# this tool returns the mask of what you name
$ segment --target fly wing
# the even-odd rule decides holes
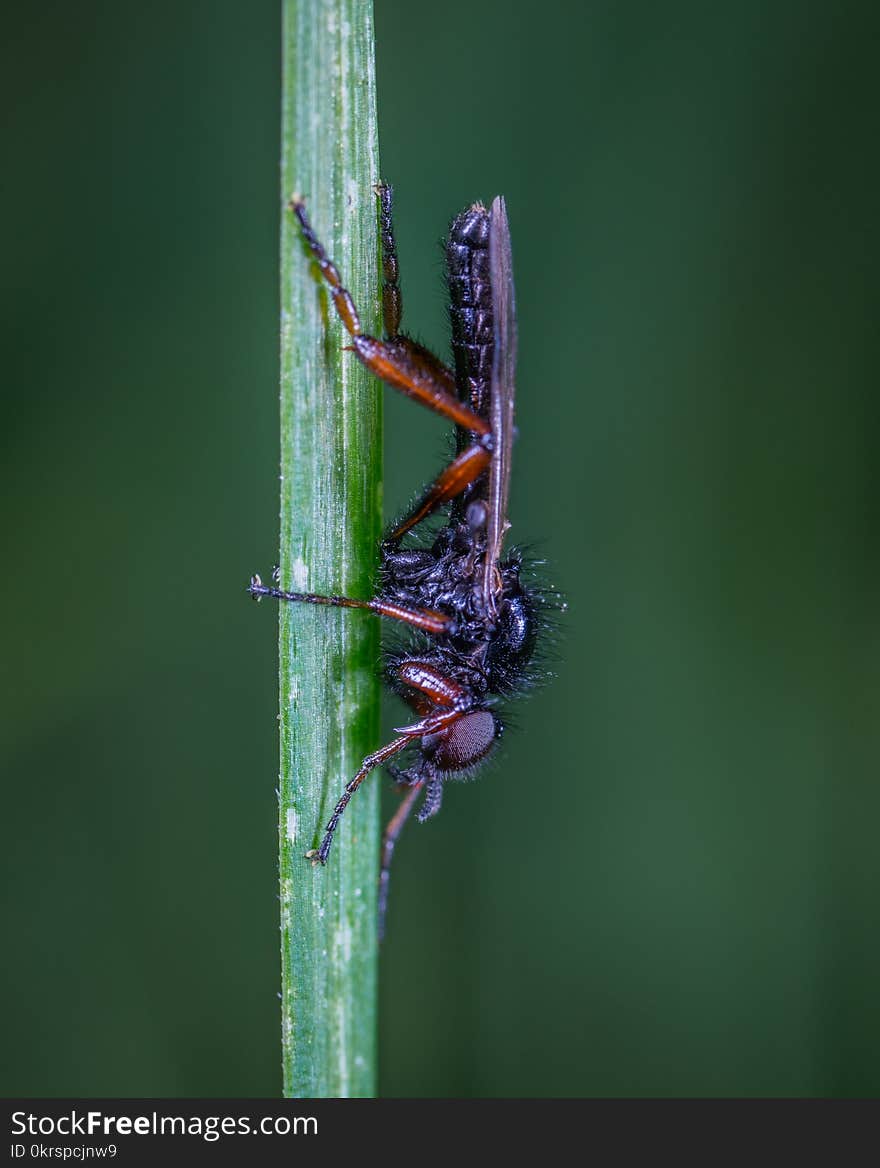
[[[510,235],[504,198],[494,198],[490,212],[489,257],[493,315],[493,351],[489,413],[494,444],[489,473],[487,540],[483,569],[483,600],[487,610],[493,616],[497,614],[496,600],[501,587],[498,565],[505,534],[509,526],[507,517],[512,447],[514,430],[515,371],[517,344],[517,335]]]

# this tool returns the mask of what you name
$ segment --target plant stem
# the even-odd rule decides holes
[[[372,1096],[376,1090],[376,1067],[378,792],[376,781],[363,783],[343,818],[327,866],[314,868],[303,855],[318,844],[335,802],[367,753],[376,748],[378,731],[378,620],[365,612],[282,603],[280,614],[280,893],[281,897],[283,1088],[287,1097]],[[304,248],[291,212],[284,210],[281,235],[281,585],[286,589],[369,598],[372,594],[376,550],[381,526],[381,388],[344,348],[346,337]],[[310,220],[353,295],[366,330],[375,332],[379,324],[377,207],[373,186],[379,179],[375,92],[372,0],[283,0],[283,118],[282,195],[285,204],[294,190],[305,197]]]

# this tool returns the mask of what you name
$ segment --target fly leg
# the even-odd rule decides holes
[[[380,231],[381,235],[383,280],[382,293],[383,319],[386,341],[398,338],[403,308],[401,291],[399,283],[399,267],[393,228],[392,208],[393,204],[393,188],[389,185],[381,183],[374,187],[380,201]]]
[[[419,779],[408,788],[397,810],[385,829],[383,835],[378,892],[378,933],[380,942],[384,937],[386,913],[390,880],[390,867],[396,843],[401,831],[412,811],[415,803],[425,783],[425,779]]]
[[[374,753],[366,757],[356,775],[349,781],[328,822],[320,847],[307,853],[306,857],[316,863],[326,864],[332,845],[333,837],[339,821],[353,794],[370,772],[407,746],[411,740],[410,736],[406,735],[394,740]]]
[[[443,790],[443,782],[441,774],[434,769],[427,784],[424,802],[417,816],[417,821],[421,824],[438,813],[441,807]]]
[[[366,757],[359,770],[346,786],[328,822],[319,848],[307,854],[307,858],[325,865],[329,855],[338,823],[353,794],[370,772],[402,750],[415,739],[446,731],[460,718],[467,706],[468,696],[465,687],[444,675],[429,663],[421,660],[411,660],[400,665],[398,675],[405,684],[427,696],[436,708],[434,712],[414,723],[396,730],[400,736],[378,751]]]
[[[425,759],[416,779],[407,778],[407,774],[392,763],[386,768],[392,776],[406,791],[397,810],[387,825],[383,834],[378,893],[378,936],[380,943],[384,938],[390,879],[390,868],[397,840],[416,803],[421,792],[425,788],[425,801],[416,818],[421,823],[439,811],[442,798],[442,777],[429,761]]]
[[[389,544],[397,543],[405,533],[424,519],[440,506],[459,495],[488,469],[491,462],[491,452],[484,444],[474,444],[465,448],[439,476],[429,488],[423,497],[387,538]]]
[[[337,314],[352,340],[351,349],[365,366],[384,382],[468,431],[485,439],[491,435],[491,424],[458,398],[453,372],[421,345],[395,332],[399,324],[400,295],[396,281],[397,264],[390,227],[390,199],[388,205],[388,235],[391,246],[383,266],[389,290],[385,326],[392,335],[384,341],[365,334],[353,299],[343,284],[338,270],[315,235],[307,216],[302,196],[293,195],[288,206],[299,222],[303,237],[329,287]]]
[[[414,772],[415,781],[393,764],[387,768],[396,782],[408,788],[397,811],[387,825],[383,837],[378,899],[379,940],[383,940],[390,879],[390,866],[397,840],[404,825],[411,814],[420,792],[426,787],[424,804],[417,816],[418,822],[423,822],[439,810],[442,797],[442,776],[429,759],[425,758],[419,770]],[[413,689],[427,697],[440,710],[434,716],[435,724],[444,719],[443,725],[450,725],[461,716],[460,709],[466,705],[467,691],[460,684],[446,677],[428,662],[410,659],[398,668],[398,677]],[[406,728],[410,732],[417,730],[424,732],[424,724]]]
[[[258,601],[265,597],[269,597],[284,601],[306,603],[314,605],[362,609],[400,622],[434,635],[446,634],[454,625],[453,617],[434,610],[409,608],[403,605],[377,598],[365,601],[342,597],[284,591],[274,586],[265,585],[258,574],[251,578],[247,591]]]

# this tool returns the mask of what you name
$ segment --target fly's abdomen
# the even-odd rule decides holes
[[[450,310],[456,378],[460,396],[478,413],[485,417],[488,411],[493,349],[493,320],[489,260],[489,212],[480,204],[476,204],[454,218],[447,243],[447,276],[450,294]]]

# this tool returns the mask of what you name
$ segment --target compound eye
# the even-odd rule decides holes
[[[464,770],[478,762],[489,752],[497,732],[496,720],[490,712],[484,710],[466,714],[457,720],[442,735],[435,751],[434,759],[440,770],[452,772]]]

